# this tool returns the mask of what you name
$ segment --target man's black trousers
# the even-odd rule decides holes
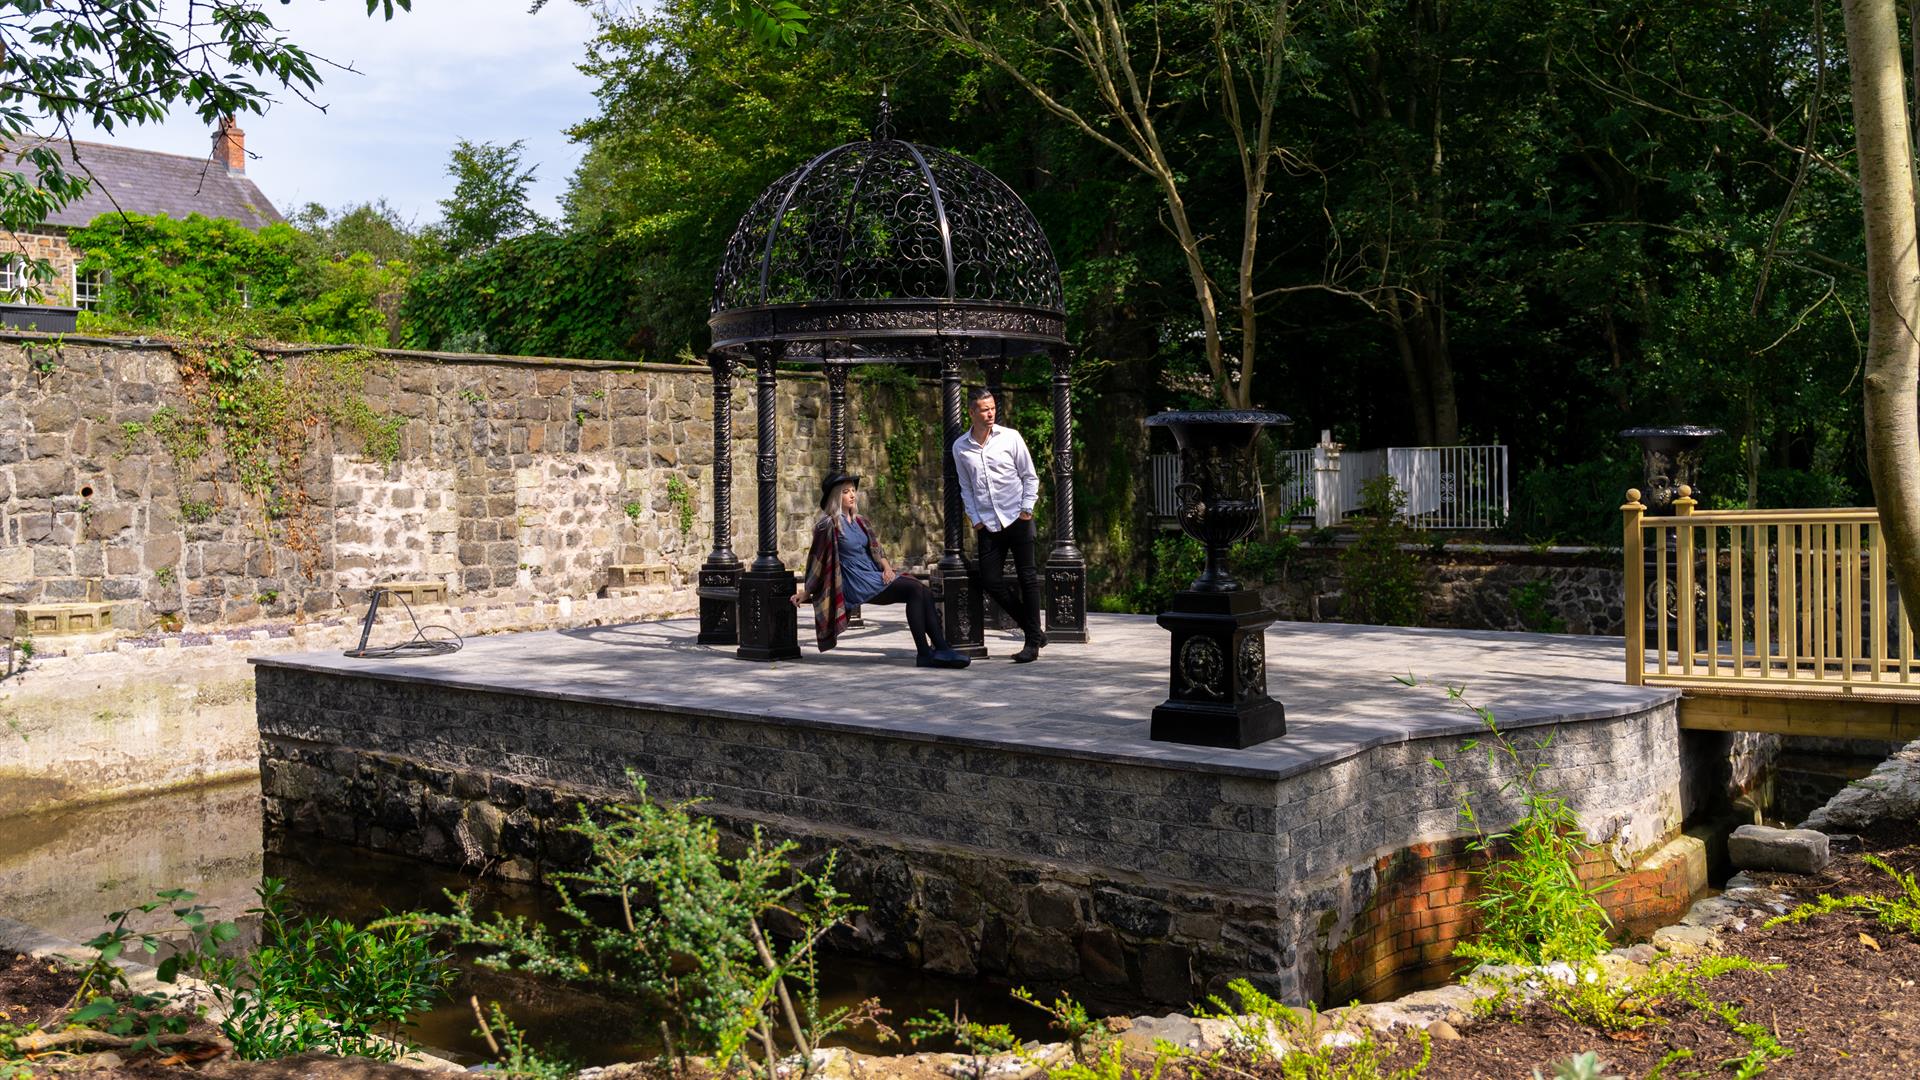
[[[1035,529],[1032,519],[1016,519],[1003,530],[975,529],[978,545],[975,570],[982,590],[996,601],[1020,626],[1028,642],[1042,639],[1041,619],[1042,595],[1035,553]],[[1006,554],[1011,549],[1020,586],[1017,592],[1006,580],[1003,571]]]

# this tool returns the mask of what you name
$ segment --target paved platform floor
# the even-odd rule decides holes
[[[1172,768],[1277,779],[1336,762],[1380,745],[1478,731],[1480,721],[1444,690],[1462,684],[1471,702],[1489,707],[1508,728],[1637,714],[1679,696],[1675,690],[1625,685],[1622,639],[1614,638],[1278,622],[1268,632],[1269,692],[1286,705],[1288,734],[1245,751],[1150,742],[1149,711],[1167,696],[1168,636],[1149,616],[1091,615],[1091,643],[1051,645],[1036,664],[1013,665],[1016,636],[989,634],[991,656],[962,671],[915,668],[910,638],[896,612],[869,608],[867,628],[849,631],[835,650],[819,655],[807,638],[800,661],[755,663],[695,642],[696,623],[684,620],[474,637],[454,656],[361,661],[330,652],[260,658],[255,663],[376,678],[616,705],[660,707],[684,714],[769,721]],[[384,616],[372,639],[377,644],[403,638],[412,628]]]

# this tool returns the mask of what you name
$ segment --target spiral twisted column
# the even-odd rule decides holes
[[[961,345],[956,339],[943,340],[940,369],[944,422],[943,455],[944,475],[944,550],[938,568],[945,633],[952,648],[974,658],[984,657],[982,594],[971,572],[962,553],[966,524],[954,454],[954,444],[968,428],[963,408],[960,369]]]
[[[701,624],[697,640],[702,644],[737,645],[738,580],[743,566],[731,548],[732,528],[732,357],[715,350],[706,357],[712,376],[713,401],[712,518],[713,547],[699,571],[697,592]]]
[[[1071,352],[1064,347],[1052,350],[1053,464],[1055,496],[1054,515],[1054,543],[1046,564],[1046,630],[1050,642],[1088,642],[1086,614],[1086,562],[1075,541],[1076,523],[1071,403]]]
[[[829,470],[833,472],[845,472],[847,463],[847,420],[849,361],[845,359],[829,359],[824,362],[828,386],[829,412]]]
[[[739,657],[762,661],[795,658],[799,655],[796,608],[790,601],[797,587],[794,574],[785,568],[778,555],[778,447],[776,367],[784,349],[780,344],[756,344],[751,348],[756,362],[758,510],[758,552],[752,567],[739,577]]]

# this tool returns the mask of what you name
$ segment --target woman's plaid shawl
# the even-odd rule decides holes
[[[805,588],[813,603],[817,645],[821,652],[831,650],[848,621],[838,554],[840,532],[835,518],[824,515],[816,525],[806,565]],[[868,553],[877,569],[884,563],[871,525],[864,517],[853,515],[868,539]]]

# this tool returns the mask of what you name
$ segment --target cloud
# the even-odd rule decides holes
[[[537,15],[527,13],[527,0],[415,0],[413,13],[397,12],[391,22],[368,16],[359,0],[298,0],[285,6],[266,5],[287,39],[347,70],[321,64],[325,83],[310,96],[325,112],[285,92],[264,116],[241,117],[250,153],[248,174],[284,213],[314,201],[332,208],[382,197],[420,224],[438,219],[437,200],[450,192],[447,158],[456,140],[503,142],[526,139],[523,161],[539,166],[533,196],[535,210],[551,216],[582,151],[568,142],[564,129],[594,114],[593,82],[577,70],[595,28],[588,12],[568,0],[555,0]],[[108,140],[145,149],[197,155],[208,151],[211,132],[184,107],[165,123],[106,134],[76,131],[80,138]]]

